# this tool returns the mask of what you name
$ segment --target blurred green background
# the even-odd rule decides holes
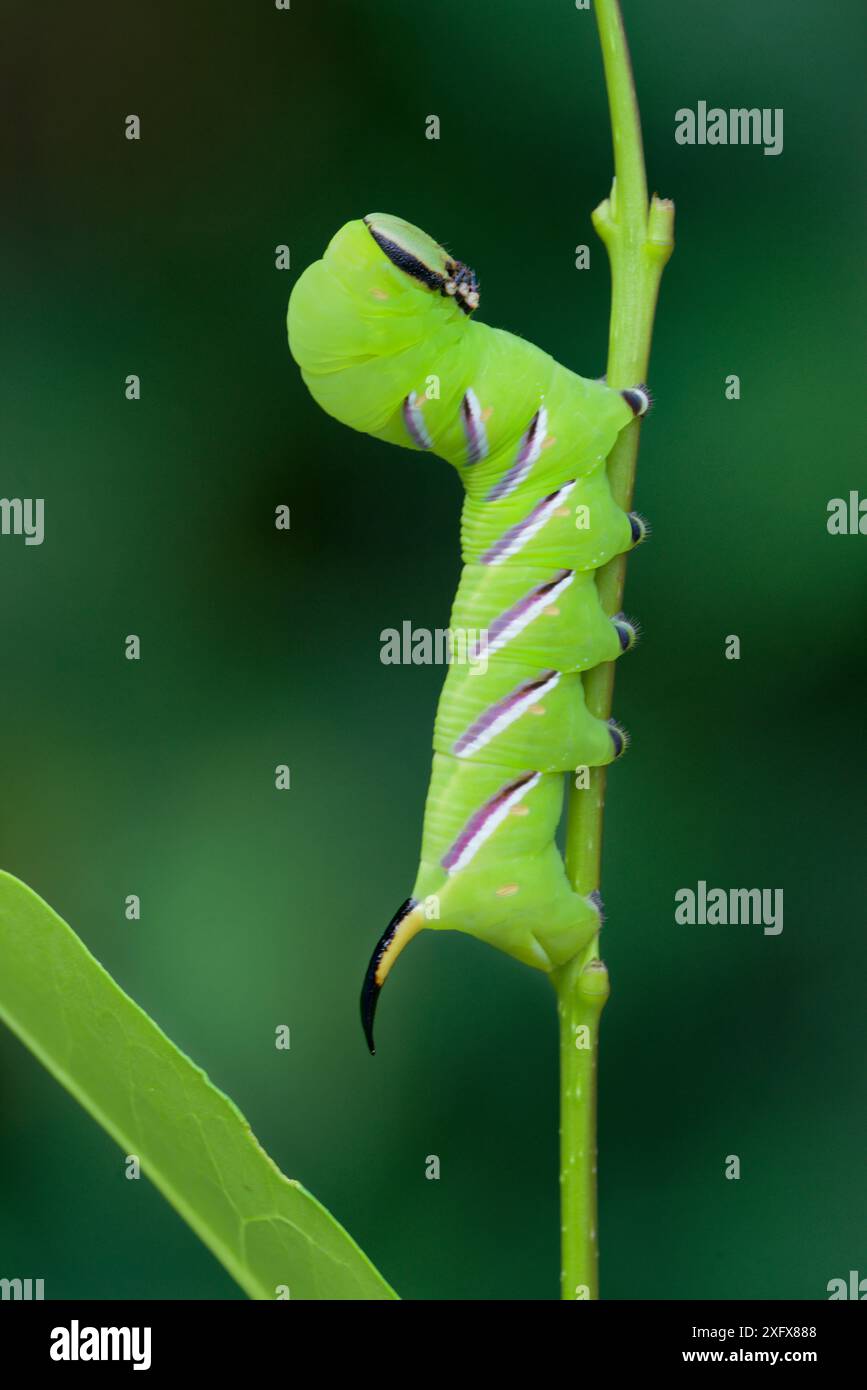
[[[608,190],[612,161],[596,26],[568,0],[293,2],[291,11],[210,0],[4,6],[2,495],[46,498],[45,544],[0,538],[2,862],[59,910],[120,982],[239,1105],[273,1157],[333,1210],[405,1298],[554,1299],[558,1280],[556,1018],[547,980],[464,936],[427,933],[405,954],[382,1002],[376,1060],[365,1053],[356,995],[372,945],[414,880],[441,669],[380,664],[382,627],[445,626],[458,574],[459,483],[445,465],[351,434],[315,409],[286,350],[284,312],[292,282],[346,219],[392,210],[433,232],[480,273],[483,319],[524,334],[588,376],[604,371],[609,277],[589,212]],[[861,5],[841,0],[831,21],[815,0],[626,2],[652,188],[677,200],[678,248],[664,278],[636,498],[654,538],[630,563],[626,608],[643,622],[644,643],[619,669],[615,708],[634,744],[609,780],[603,949],[613,977],[601,1062],[601,1230],[604,1294],[611,1298],[825,1298],[828,1279],[866,1268],[865,1187],[864,538],[827,535],[826,503],[865,482],[858,364],[863,342]],[[47,1297],[238,1298],[239,1290],[147,1182],[126,1181],[121,1154],[13,1038],[0,1035],[0,1276],[44,1277]],[[675,145],[674,111],[699,102],[785,108],[785,152]],[[785,928],[675,926],[674,893],[697,883],[785,889]],[[291,792],[274,790],[274,766],[291,764]],[[124,400],[126,374],[141,375],[142,401]],[[124,660],[126,634],[142,637],[142,661]],[[277,504],[291,505],[291,532],[274,531]],[[141,894],[142,921],[123,918],[128,893]],[[142,141],[124,139],[126,114],[141,116]],[[291,1026],[291,1051],[274,1050],[276,1024]],[[741,1156],[742,1180],[724,1179],[726,1154]],[[727,374],[741,376],[742,400],[724,399]],[[592,268],[575,271],[574,246],[587,242]],[[290,245],[292,270],[275,270],[274,248]],[[441,1157],[441,1181],[424,1179],[426,1155]],[[440,115],[441,141],[424,139],[427,114]],[[743,642],[740,662],[723,659],[729,633]]]

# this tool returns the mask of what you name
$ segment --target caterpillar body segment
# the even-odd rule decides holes
[[[432,777],[425,810],[420,869],[412,891],[374,951],[362,994],[362,1016],[370,1050],[378,991],[400,950],[424,927],[465,931],[546,972],[556,968],[589,944],[600,925],[599,902],[573,893],[555,842],[567,771],[606,764],[625,751],[626,735],[614,721],[598,721],[585,708],[582,673],[632,647],[638,630],[623,614],[608,618],[598,599],[596,569],[646,538],[646,522],[614,504],[605,463],[619,432],[650,406],[643,385],[624,392],[576,375],[524,340],[471,319],[480,297],[476,276],[419,229],[386,214],[347,223],[294,286],[288,313],[289,344],[312,396],[335,419],[388,441],[443,457],[457,469],[466,492],[461,524],[462,574],[449,625],[464,646],[449,668],[436,720]]]

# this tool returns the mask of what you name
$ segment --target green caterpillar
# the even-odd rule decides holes
[[[562,809],[565,771],[608,763],[623,752],[627,738],[616,722],[594,719],[585,708],[581,673],[617,657],[636,641],[636,628],[622,616],[606,617],[597,594],[595,570],[645,538],[645,523],[614,504],[604,465],[619,432],[650,405],[643,387],[620,391],[573,374],[531,343],[470,319],[480,300],[476,275],[420,230],[390,215],[376,214],[347,223],[293,287],[288,314],[289,347],[316,402],[335,419],[393,443],[438,454],[456,467],[466,490],[461,529],[464,566],[450,628],[486,633],[476,646],[488,659],[483,673],[471,663],[450,666],[436,718],[432,778],[426,805],[420,865],[415,885],[375,949],[362,990],[362,1022],[372,1053],[374,1011],[383,981],[404,945],[423,927],[467,931],[537,969],[552,971],[587,946],[600,928],[599,896],[581,897],[571,888],[554,838]]]

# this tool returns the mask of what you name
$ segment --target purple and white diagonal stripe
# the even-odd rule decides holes
[[[442,866],[451,874],[463,869],[473,858],[510,812],[540,781],[541,773],[529,772],[503,787],[476,812],[471,816],[453,844],[443,857]]]
[[[569,587],[574,579],[574,571],[564,569],[558,572],[554,579],[536,587],[491,623],[487,631],[486,641],[477,644],[477,655],[484,651],[489,656],[502,649],[519,634]]]
[[[535,413],[519,444],[516,460],[512,466],[489,492],[486,498],[486,502],[494,502],[507,496],[517,489],[526,478],[540,455],[547,432],[548,415],[546,407],[542,405]]]
[[[476,719],[458,739],[453,746],[452,752],[457,757],[471,757],[498,735],[510,726],[557,685],[560,679],[560,673],[551,669],[538,677],[522,683],[507,695],[493,704]]]
[[[402,411],[404,423],[408,433],[413,442],[421,449],[431,449],[433,445],[424,420],[417,392],[411,392],[402,403]]]
[[[575,485],[575,480],[571,480],[562,485],[558,490],[540,501],[523,520],[510,528],[485,553],[481,558],[481,563],[488,565],[500,564],[518,552],[538,533],[569,495]]]
[[[473,390],[469,388],[462,399],[461,408],[461,416],[467,443],[467,465],[473,465],[486,457],[488,452],[487,434],[479,402]]]

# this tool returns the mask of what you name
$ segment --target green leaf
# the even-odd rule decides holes
[[[362,1300],[391,1299],[397,1297],[344,1229],[302,1185],[285,1177],[259,1144],[240,1112],[117,985],[64,921],[24,883],[0,871],[0,1017],[127,1153],[139,1157],[142,1170],[252,1298],[275,1299],[278,1286],[287,1286],[291,1299]]]

